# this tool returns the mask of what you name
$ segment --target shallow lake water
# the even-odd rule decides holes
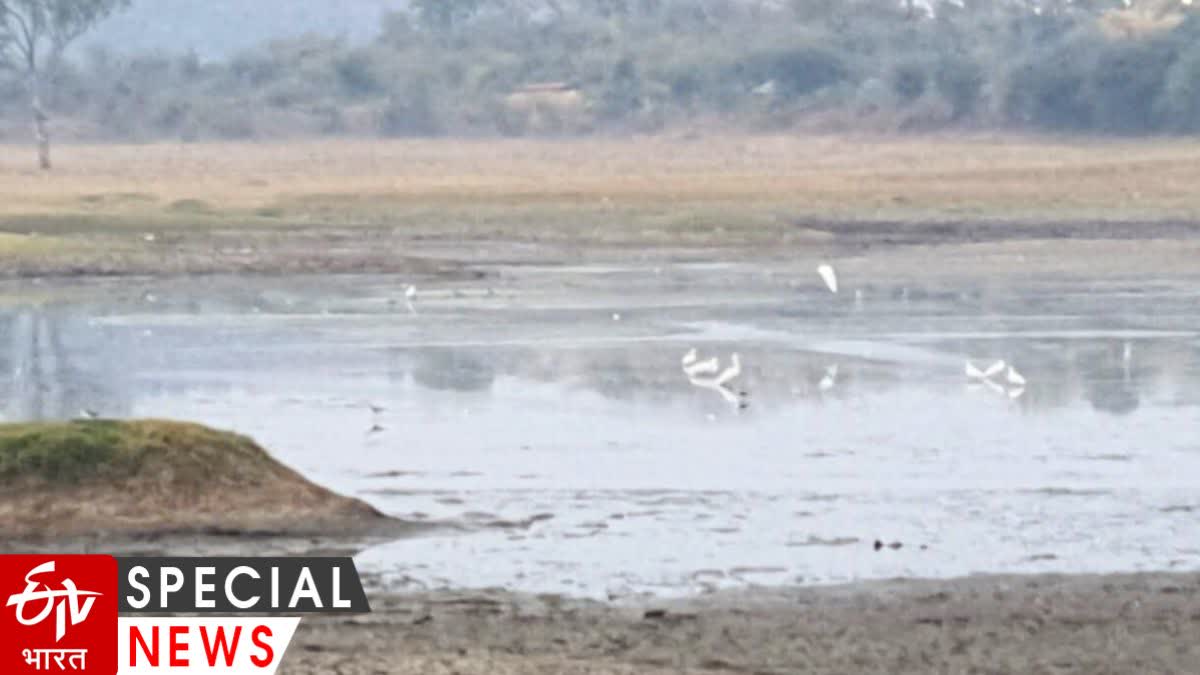
[[[678,265],[662,267],[494,268],[484,281],[421,282],[410,307],[403,292],[409,280],[380,277],[98,282],[70,301],[4,309],[2,377],[7,419],[72,417],[85,407],[106,416],[183,418],[251,435],[309,478],[404,518],[444,522],[451,526],[365,551],[358,563],[401,587],[486,586],[615,598],[643,592],[672,595],[750,584],[824,583],[899,576],[928,577],[998,572],[1200,569],[1200,308],[1200,287],[1149,281],[1029,281],[1007,285],[845,281],[835,296],[808,270],[742,265]],[[688,381],[680,359],[692,349],[726,367],[736,351],[743,370],[730,384],[732,399]],[[982,369],[1001,358],[1017,368],[1024,386],[1000,374],[983,383],[965,377],[967,359]],[[9,285],[9,297],[29,288]]]

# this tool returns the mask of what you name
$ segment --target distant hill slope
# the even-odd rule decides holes
[[[83,46],[99,44],[117,51],[157,50],[182,51],[193,50],[203,57],[216,58],[257,46],[268,40],[296,36],[312,32],[330,36],[343,36],[356,41],[370,39],[378,31],[380,14],[405,7],[406,0],[176,0],[135,0],[129,9],[108,19],[81,42]]]

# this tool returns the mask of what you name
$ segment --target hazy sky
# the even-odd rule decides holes
[[[265,40],[314,32],[332,36],[343,35],[352,40],[368,39],[377,33],[381,12],[406,6],[405,0],[133,0],[131,8],[110,18],[82,40],[83,45],[103,44],[117,50],[165,49],[175,51],[194,50],[203,57],[218,57],[260,44]]]

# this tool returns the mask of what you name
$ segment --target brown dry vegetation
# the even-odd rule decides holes
[[[919,229],[921,223],[988,224],[988,239],[1045,237],[1107,237],[1113,223],[1144,229],[1150,238],[1164,222],[1191,231],[1200,218],[1200,140],[1088,141],[998,137],[874,138],[728,136],[569,140],[344,140],[265,144],[237,143],[64,146],[54,174],[30,172],[27,147],[0,146],[0,229],[16,235],[0,238],[0,257],[9,273],[410,270],[421,263],[409,254],[430,242],[530,242],[595,247],[768,247],[819,242],[881,222],[893,230],[913,226],[928,243],[946,231]]]

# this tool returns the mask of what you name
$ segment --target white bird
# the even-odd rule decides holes
[[[710,375],[716,373],[719,369],[719,360],[715,357],[702,361],[698,361],[698,355],[694,348],[689,350],[681,360],[683,372],[690,378],[702,375]]]
[[[965,374],[969,379],[982,380],[986,378],[984,372],[977,367],[971,362],[967,361],[965,365]]]
[[[1131,368],[1133,353],[1133,347],[1131,341],[1125,341],[1123,349],[1123,379],[1127,384],[1131,378]]]
[[[819,382],[818,387],[820,391],[830,391],[836,384],[836,380],[838,373],[838,364],[835,363],[827,368],[824,376]]]
[[[836,273],[831,265],[827,264],[822,264],[818,266],[817,271],[821,278],[832,293],[838,293],[838,282]]]
[[[1022,388],[1026,383],[1026,379],[1010,365],[1008,366],[1006,378],[1009,383]]]
[[[722,386],[737,377],[741,374],[741,364],[739,354],[735,352],[731,356],[731,364],[716,377],[714,381],[718,386]]]
[[[965,365],[965,374],[969,379],[980,380],[988,380],[1003,372],[1007,364],[1002,360],[993,363],[984,370],[981,370],[971,362],[967,361]]]
[[[417,293],[416,287],[411,284],[407,286],[405,293],[406,306],[410,313],[416,314],[416,311],[413,302],[415,300]]]
[[[994,377],[1005,371],[1006,366],[1006,362],[1002,360],[998,360],[990,365],[984,372],[985,377],[990,378]]]
[[[96,419],[100,416],[98,413],[90,409],[85,408],[80,410],[80,417],[88,419]]]

